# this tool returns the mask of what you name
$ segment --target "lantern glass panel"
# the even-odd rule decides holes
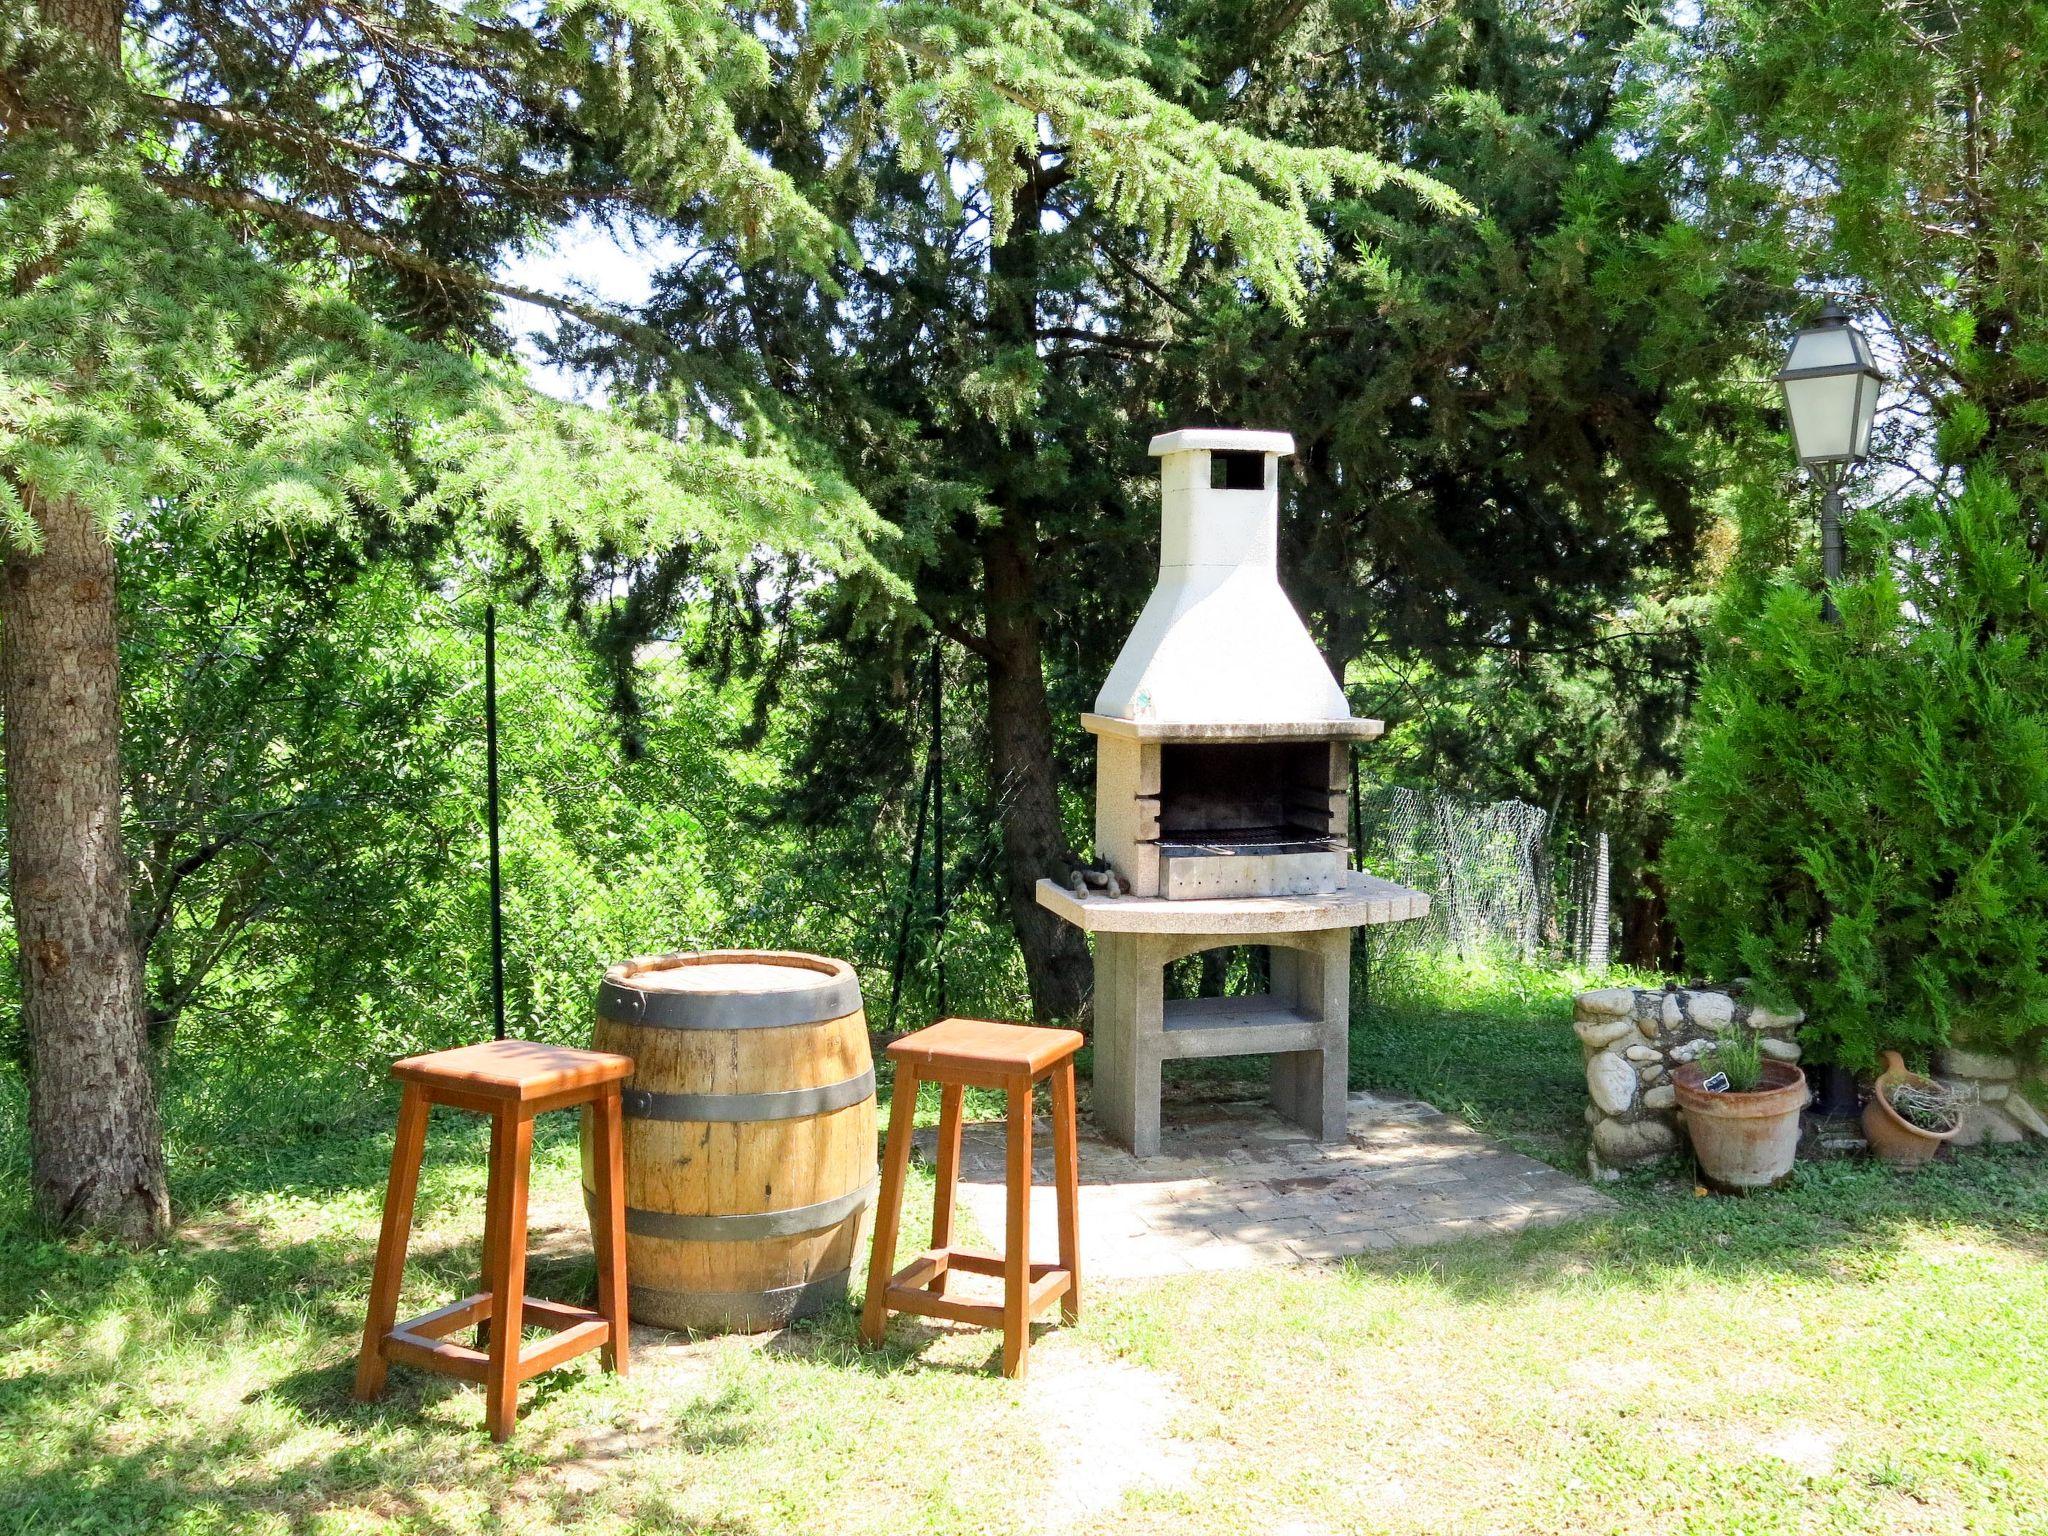
[[[1859,376],[1855,429],[1853,435],[1853,457],[1860,460],[1868,456],[1878,390],[1878,380],[1866,374]]]
[[[1867,446],[1871,410],[1858,396],[1867,396],[1874,405],[1875,390],[1866,387],[1872,382],[1861,371],[1787,379],[1781,384],[1799,458],[1808,462],[1857,458]]]
[[[1820,368],[1848,368],[1864,366],[1869,359],[1859,354],[1856,332],[1849,325],[1830,325],[1805,329],[1795,336],[1785,363],[1786,372]]]

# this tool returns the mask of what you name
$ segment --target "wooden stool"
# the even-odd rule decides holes
[[[486,1422],[493,1439],[503,1441],[514,1426],[519,1383],[596,1347],[605,1368],[624,1375],[628,1364],[620,1082],[635,1070],[628,1057],[506,1039],[408,1058],[393,1064],[392,1075],[403,1085],[397,1132],[354,1395],[367,1401],[382,1392],[390,1360],[486,1384]],[[489,1115],[492,1123],[481,1292],[394,1326],[430,1108],[436,1103]],[[526,1227],[533,1120],[541,1112],[585,1105],[592,1109],[596,1210],[592,1233],[598,1270],[596,1310],[525,1296]],[[446,1336],[474,1323],[479,1326],[478,1349],[452,1343]],[[551,1337],[521,1348],[523,1326],[554,1329]]]
[[[1025,1372],[1032,1319],[1058,1298],[1068,1323],[1079,1317],[1077,1125],[1073,1058],[1084,1038],[1074,1031],[951,1017],[892,1043],[886,1053],[897,1064],[888,1139],[861,1329],[869,1343],[881,1342],[889,1310],[939,1317],[1003,1330],[1003,1374],[1016,1378]],[[967,1085],[1007,1092],[1007,1239],[1001,1256],[951,1247],[953,1210],[959,1163],[963,1090]],[[919,1082],[943,1085],[932,1247],[893,1276],[889,1274],[896,1246]],[[1032,1179],[1033,1086],[1047,1077],[1051,1082],[1059,1262],[1032,1264],[1029,1259],[1029,1204]],[[951,1270],[1002,1278],[1005,1287],[1001,1304],[964,1302],[944,1296]]]

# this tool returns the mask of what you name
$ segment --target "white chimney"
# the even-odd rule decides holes
[[[1161,459],[1162,540],[1159,580],[1095,702],[1097,715],[1165,724],[1293,724],[1351,719],[1346,697],[1277,580],[1277,458],[1294,450],[1289,433],[1195,429],[1155,436],[1149,453]]]

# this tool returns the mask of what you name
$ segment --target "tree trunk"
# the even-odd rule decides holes
[[[4,753],[11,889],[29,1061],[31,1192],[38,1213],[62,1227],[94,1228],[143,1242],[169,1227],[169,1207],[155,1094],[149,1068],[141,959],[131,920],[128,864],[123,844],[115,550],[89,509],[69,498],[43,498],[23,483],[8,488],[21,496],[42,537],[39,551],[6,548],[0,564],[0,753]],[[121,0],[37,0],[38,14],[111,70],[120,68]]]
[[[1060,810],[1051,718],[1045,688],[1032,549],[1008,516],[983,538],[988,719],[992,790],[999,812],[1004,851],[1005,889],[1011,920],[1023,952],[1035,1019],[1078,1019],[1087,1003],[1092,973],[1087,946],[1081,933],[1036,903],[1035,884],[1043,876],[1061,877],[1071,851]]]
[[[1092,965],[1083,935],[1036,903],[1034,886],[1041,876],[1064,877],[1071,850],[1060,809],[1052,724],[1045,683],[1037,574],[1038,521],[1033,488],[1018,482],[1039,451],[1031,427],[1014,422],[988,445],[992,496],[1002,516],[980,536],[991,788],[1002,830],[1006,903],[1024,958],[1035,1018],[1079,1020],[1091,994]],[[1047,176],[1038,156],[1024,156],[1024,179],[1011,195],[1011,232],[991,254],[989,297],[990,333],[997,345],[1027,353],[1035,348],[1040,278],[1040,233]]]
[[[1672,971],[1681,967],[1683,956],[1669,912],[1666,890],[1655,866],[1661,857],[1662,834],[1654,834],[1636,858],[1643,872],[1635,882],[1622,914],[1622,954],[1628,964],[1644,969]]]
[[[152,1238],[169,1226],[169,1208],[155,1096],[148,1065],[140,958],[131,924],[127,866],[121,827],[120,710],[114,549],[89,510],[69,498],[44,499],[25,497],[43,537],[41,551],[8,550],[0,575],[0,674],[11,882],[30,1063],[30,1121],[33,1199],[39,1212],[60,1226],[101,1228],[138,1242]]]

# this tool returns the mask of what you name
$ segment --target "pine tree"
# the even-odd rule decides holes
[[[1162,357],[1162,388],[1211,418],[1255,417],[1295,432],[1286,537],[1290,589],[1365,708],[1394,727],[1369,760],[1455,791],[1525,798],[1554,811],[1565,829],[1614,835],[1628,957],[1651,965],[1669,958],[1654,863],[1698,650],[1694,619],[1717,493],[1759,438],[1759,401],[1730,378],[1761,367],[1759,310],[1773,298],[1772,273],[1742,241],[1708,239],[1693,221],[1687,146],[1653,115],[1663,81],[1643,67],[1650,17],[1631,0],[1470,0],[1420,7],[1379,0],[1320,0],[1277,35],[1255,10],[1200,2],[1181,7],[1192,51],[1238,121],[1269,136],[1348,146],[1442,178],[1478,210],[1470,220],[1398,220],[1369,203],[1337,199],[1319,212],[1333,241],[1352,252],[1313,293],[1300,322],[1219,282],[1189,301],[1205,321]]]
[[[575,551],[713,547],[730,563],[763,540],[897,584],[865,551],[886,532],[816,450],[789,441],[746,397],[694,379],[670,337],[599,304],[511,286],[493,273],[500,255],[583,212],[687,231],[735,257],[821,273],[841,248],[834,220],[749,137],[798,132],[819,89],[858,95],[848,152],[876,145],[943,188],[949,163],[979,164],[1003,233],[1045,123],[1057,125],[1065,158],[1117,217],[1143,229],[1169,271],[1197,237],[1229,243],[1245,271],[1283,302],[1297,302],[1322,236],[1302,213],[1307,197],[1385,177],[1368,157],[1294,149],[1202,121],[1141,84],[1143,12],[988,0],[952,5],[838,3],[787,13],[564,0],[511,17],[491,0],[444,5],[395,0],[43,0],[0,21],[0,401],[6,563],[0,689],[4,693],[13,890],[30,1050],[35,1203],[54,1220],[147,1237],[168,1219],[121,839],[115,529],[168,499],[202,521],[351,530],[477,517],[534,563]],[[676,379],[599,415],[532,400],[507,366],[493,306],[506,297],[541,304]]]
[[[840,445],[841,463],[875,509],[901,531],[887,556],[915,594],[916,612],[881,603],[858,580],[814,597],[838,646],[829,707],[813,715],[800,774],[822,787],[811,814],[847,815],[849,773],[900,778],[909,755],[904,687],[935,632],[961,661],[977,711],[987,797],[975,820],[992,831],[1001,903],[1020,944],[1036,1015],[1073,1018],[1085,1005],[1090,977],[1084,939],[1035,902],[1036,881],[1062,871],[1081,837],[1063,797],[1086,757],[1073,717],[1088,705],[1153,576],[1158,518],[1145,442],[1174,416],[1146,365],[1167,343],[1179,318],[1159,302],[1199,266],[1287,316],[1309,302],[1305,260],[1338,248],[1314,210],[1339,194],[1385,204],[1411,218],[1455,217],[1463,205],[1434,179],[1357,150],[1264,139],[1184,93],[1186,39],[1176,24],[1145,34],[1132,14],[1107,63],[1141,74],[1117,86],[1118,127],[1086,101],[1051,108],[977,169],[953,157],[905,166],[861,126],[885,110],[868,81],[825,81],[815,104],[821,135],[762,139],[778,164],[846,226],[854,249],[822,278],[774,264],[748,269],[713,249],[664,276],[646,318],[677,338],[677,363],[659,368],[659,380],[731,381],[813,437]],[[670,619],[684,586],[666,566],[644,583],[617,650]],[[1229,205],[1233,175],[1272,188],[1288,214],[1248,221]],[[1169,203],[1149,212],[1132,198],[1142,168],[1168,164],[1188,171]],[[574,358],[630,382],[636,359],[587,336]],[[1090,144],[1096,132],[1138,144],[1137,158],[1104,163]],[[966,73],[1002,68],[999,53],[961,58]],[[1101,31],[1074,30],[1075,47],[1112,49]],[[829,156],[819,139],[859,147]]]

